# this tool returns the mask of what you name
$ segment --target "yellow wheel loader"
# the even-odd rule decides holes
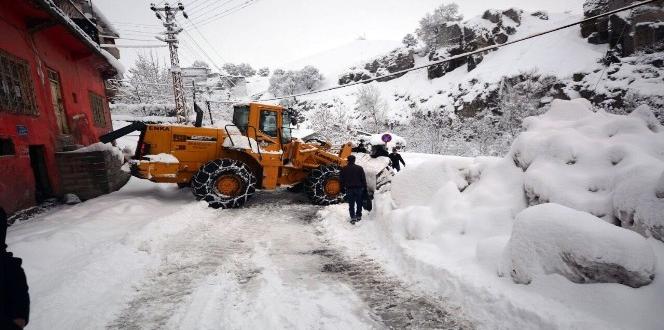
[[[239,208],[250,199],[257,189],[272,190],[282,186],[302,186],[312,203],[319,205],[335,204],[342,201],[344,195],[339,177],[340,168],[346,165],[346,160],[353,150],[350,143],[345,144],[335,151],[329,143],[317,140],[305,142],[291,137],[291,119],[288,111],[280,106],[252,103],[235,105],[233,109],[233,122],[212,127],[201,127],[202,113],[198,108],[195,126],[179,125],[151,125],[137,122],[102,136],[100,141],[107,143],[134,131],[140,131],[140,137],[131,164],[132,175],[155,182],[176,183],[180,186],[189,186],[197,199],[204,200],[213,208]],[[389,182],[392,173],[389,167],[389,160],[383,159],[371,164],[368,178],[372,190]]]

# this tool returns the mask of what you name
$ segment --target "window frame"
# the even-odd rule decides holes
[[[249,126],[250,120],[250,107],[247,105],[238,105],[233,107],[233,120],[232,122],[234,126],[236,126],[241,133],[246,135]],[[237,122],[241,119],[245,122],[244,123]],[[243,124],[245,125],[239,125]]]
[[[108,124],[106,116],[106,108],[103,96],[92,91],[88,91],[88,95],[92,116],[93,126],[101,128],[106,128]]]
[[[259,130],[263,133],[271,138],[278,138],[279,134],[278,115],[277,111],[271,109],[267,109],[264,108],[260,109],[259,118]],[[269,117],[264,117],[263,116],[264,113],[270,113],[270,115],[268,116],[273,116],[274,118],[274,135],[269,134],[272,133],[267,131],[266,132],[264,124],[265,120],[263,120]]]
[[[34,81],[33,83],[31,68],[27,60],[18,57],[0,48],[0,112],[21,115],[38,116],[39,114],[35,96]]]

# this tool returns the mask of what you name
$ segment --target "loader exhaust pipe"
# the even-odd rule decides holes
[[[143,132],[147,128],[146,124],[139,122],[134,122],[129,125],[114,131],[110,132],[99,137],[100,142],[104,143],[108,143],[119,138],[127,135],[135,131],[139,131]]]
[[[204,115],[203,110],[199,107],[197,103],[194,103],[194,111],[196,112],[196,116],[194,126],[196,127],[200,127],[202,126],[202,122],[203,116]]]

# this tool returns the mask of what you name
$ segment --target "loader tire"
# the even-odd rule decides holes
[[[229,159],[219,159],[210,162],[201,167],[197,173],[192,177],[191,184],[192,191],[195,197],[199,200],[205,200],[212,208],[238,208],[244,205],[248,199],[252,197],[255,192],[256,178],[247,165],[239,160]]]
[[[343,201],[345,193],[342,190],[340,178],[340,168],[335,165],[323,165],[311,171],[305,180],[304,189],[311,202],[316,205],[326,205],[337,204]]]

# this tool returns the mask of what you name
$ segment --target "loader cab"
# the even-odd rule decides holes
[[[280,148],[283,144],[289,143],[292,139],[290,126],[291,120],[289,113],[279,106],[266,105],[254,103],[244,104],[234,106],[233,119],[233,123],[240,131],[244,135],[263,143],[264,146],[276,146]]]

